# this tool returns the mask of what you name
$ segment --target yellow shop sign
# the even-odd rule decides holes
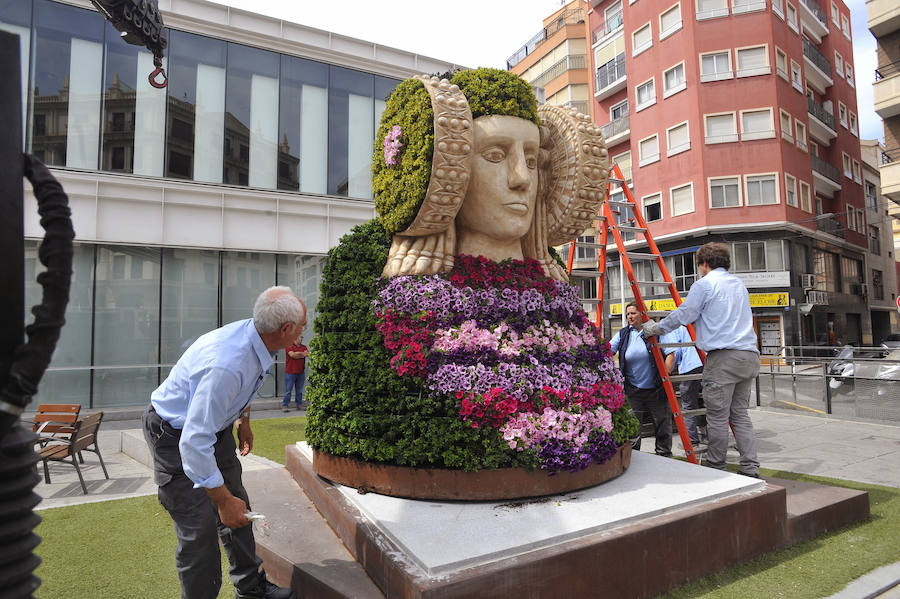
[[[777,307],[789,305],[789,294],[785,292],[778,293],[753,293],[749,294],[749,299],[751,307]],[[655,300],[647,300],[647,306],[650,311],[674,311],[676,307],[673,299],[657,299]],[[614,303],[610,305],[610,315],[620,315],[623,311],[625,303]]]

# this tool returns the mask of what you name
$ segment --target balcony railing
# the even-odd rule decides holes
[[[804,38],[803,41],[803,53],[810,61],[830,78],[832,78],[831,62],[819,51],[813,43]]]
[[[900,161],[900,146],[896,147],[888,148],[881,152],[881,164],[890,164],[896,161]]]
[[[589,115],[589,105],[588,101],[584,100],[574,100],[563,103],[563,106],[574,108],[578,112]]]
[[[879,66],[875,71],[875,80],[877,81],[900,73],[900,61],[896,61],[883,66]]]
[[[826,12],[821,8],[815,0],[801,0],[802,4],[807,7],[826,28],[827,30],[828,24],[828,20]]]
[[[545,70],[532,81],[532,85],[539,87],[546,87],[547,84],[561,75],[568,70],[573,69],[586,69],[586,55],[568,55]]]
[[[584,19],[584,12],[578,9],[564,11],[560,14],[559,18],[550,25],[544,28],[534,36],[522,47],[515,53],[507,59],[507,69],[511,69],[528,55],[532,53],[537,47],[555,33],[567,25],[581,23]]]
[[[625,52],[618,55],[615,59],[601,66],[597,71],[595,79],[595,91],[599,92],[626,75],[625,58]]]
[[[616,30],[624,24],[623,12],[619,12],[614,15],[605,21],[593,31],[592,38],[592,43],[594,43]]]
[[[823,106],[811,98],[807,97],[808,112],[824,124],[834,131],[837,131],[835,121],[834,115],[826,111]]]
[[[620,117],[600,127],[603,136],[605,140],[610,139],[625,132],[630,130],[630,118],[627,114],[626,116]]]
[[[811,154],[812,170],[824,176],[830,180],[840,185],[841,181],[841,174],[839,169],[829,163],[814,155]]]
[[[842,223],[835,217],[829,217],[821,218],[822,217],[816,219],[816,230],[824,232],[844,239],[844,228]]]

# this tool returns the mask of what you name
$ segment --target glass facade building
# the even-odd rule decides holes
[[[23,147],[49,165],[69,193],[76,239],[71,298],[59,344],[34,402],[75,402],[94,409],[143,405],[184,350],[200,335],[226,323],[250,317],[257,294],[270,285],[288,285],[306,302],[310,316],[304,339],[310,339],[325,254],[350,228],[374,216],[371,183],[371,159],[375,132],[389,94],[404,77],[426,72],[445,72],[455,65],[251,13],[195,0],[180,1],[177,14],[163,12],[169,41],[164,62],[169,86],[158,90],[147,83],[153,56],[144,48],[130,45],[84,0],[0,0],[0,29],[19,35],[22,63]],[[41,231],[28,201],[31,189],[26,185],[26,306],[40,302],[38,247]],[[260,395],[270,397],[283,391],[282,354]]]

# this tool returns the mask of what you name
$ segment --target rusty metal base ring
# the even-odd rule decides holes
[[[624,443],[614,456],[602,464],[594,464],[576,473],[562,472],[552,476],[541,470],[529,471],[522,468],[509,468],[469,472],[461,470],[417,468],[369,462],[313,451],[313,469],[318,475],[335,483],[355,488],[361,493],[371,492],[398,497],[435,500],[487,501],[530,498],[564,493],[597,485],[617,477],[627,469],[630,463],[632,449],[630,443]]]

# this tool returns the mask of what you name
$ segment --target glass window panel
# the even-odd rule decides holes
[[[89,407],[90,395],[90,377],[92,308],[94,247],[90,245],[74,243],[73,270],[68,304],[65,315],[66,323],[62,330],[48,369],[41,380],[38,392],[32,400],[34,406],[41,402],[62,403],[77,403]],[[25,286],[26,324],[34,321],[29,309],[41,302],[42,288],[36,281],[36,276],[45,269],[38,259],[38,241],[25,240]]]
[[[771,111],[767,110],[747,112],[742,113],[742,128],[743,132],[761,132],[771,130]]]
[[[661,29],[664,33],[677,26],[681,23],[681,17],[680,4],[661,15]]]
[[[254,304],[259,294],[269,287],[275,284],[275,255],[253,252],[228,252],[222,253],[222,324],[251,318]],[[260,390],[258,395],[270,397],[275,395],[275,379],[271,375]]]
[[[781,240],[766,241],[766,268],[770,271],[784,271],[783,252],[783,244]]]
[[[648,139],[642,140],[639,144],[641,160],[656,157],[659,155],[658,146],[658,136],[654,136]]]
[[[372,198],[371,179],[371,163],[374,134],[373,120],[374,114],[374,75],[332,66],[328,102],[328,193],[334,195],[367,198]]]
[[[167,119],[168,131],[166,142],[166,177],[180,178],[219,183],[223,176],[223,149],[225,145],[225,86],[226,42],[188,33],[172,30],[169,38],[168,103]]]
[[[652,34],[650,25],[648,24],[635,32],[633,35],[633,45],[635,49],[641,49],[645,46],[649,46],[652,42]]]
[[[750,270],[750,258],[749,245],[745,243],[738,244],[734,244],[734,257],[735,271],[740,272],[746,272]]]
[[[763,67],[768,65],[768,59],[765,47],[757,47],[755,48],[737,49],[738,69],[749,69]]]
[[[122,246],[102,246],[97,248],[96,293],[94,335],[94,407],[145,404],[150,393],[158,386],[159,326],[160,253],[159,249]],[[112,366],[126,366],[129,368],[106,368]]]
[[[32,135],[31,142],[32,151],[47,164],[83,168],[96,169],[99,151],[104,19],[96,12],[63,5],[47,0],[36,0],[34,8],[35,38],[34,42],[33,103],[33,118],[42,122],[42,135]]]
[[[690,143],[688,127],[687,123],[673,128],[668,131],[669,139],[669,148],[675,148]]]
[[[750,262],[751,270],[756,271],[766,271],[766,253],[765,242],[754,242],[750,244]]]
[[[687,185],[673,190],[671,191],[672,209],[673,215],[678,215],[693,211],[693,195],[691,186]]]
[[[32,8],[30,0],[0,0],[0,30],[9,32],[19,36],[21,93],[23,149],[27,124],[27,117],[31,40],[31,24]]]
[[[655,98],[654,81],[650,81],[637,87],[636,91],[637,101],[638,105],[653,101]]]
[[[735,133],[735,122],[734,115],[729,114],[723,115],[707,116],[707,135],[710,137],[716,137],[720,136],[731,135]]]
[[[165,133],[165,89],[157,89],[150,85],[147,76],[154,68],[152,55],[146,50],[124,42],[112,25],[107,22],[103,114],[103,125],[101,169],[155,176],[163,176]]]
[[[216,328],[218,323],[218,283],[219,259],[217,251],[164,248],[163,253],[162,276],[161,337],[161,363],[174,364],[185,350],[201,335]]]
[[[665,88],[668,90],[684,83],[685,82],[683,65],[679,65],[669,70],[664,73],[665,83]]]
[[[325,194],[327,189],[328,125],[327,96],[328,80],[328,65],[299,58],[281,55],[280,99],[279,103],[280,117],[278,184],[279,189],[298,190],[312,193]]]
[[[225,183],[267,188],[276,188],[278,156],[278,119],[280,58],[278,54],[229,42],[227,52],[227,72],[225,98],[225,149],[223,179]]]
[[[760,176],[749,176],[746,178],[747,184],[747,205],[772,204],[777,203],[775,177],[772,175],[764,175]]]

